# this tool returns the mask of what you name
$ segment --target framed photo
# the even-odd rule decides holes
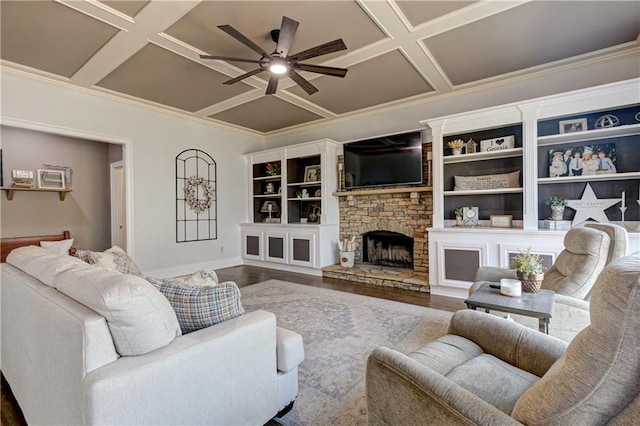
[[[43,164],[43,169],[45,170],[60,171],[64,173],[65,188],[69,188],[71,187],[72,179],[72,170],[70,167],[66,166],[59,166],[55,165]]]
[[[569,133],[580,132],[588,130],[587,127],[587,118],[579,118],[581,119],[563,120],[559,121],[559,131],[561,134],[565,133]]]
[[[490,215],[490,227],[511,228],[512,226],[512,215]]]
[[[53,170],[37,169],[38,179],[38,187],[41,189],[56,189],[60,190],[65,188],[64,172],[60,171]]]
[[[613,174],[617,173],[616,164],[616,149],[615,144],[595,144],[591,145],[576,145],[564,147],[555,147],[548,151],[549,159],[549,177],[590,176],[604,174]]]
[[[317,182],[321,180],[321,166],[319,165],[314,165],[312,166],[306,166],[305,169],[304,178],[304,182]]]

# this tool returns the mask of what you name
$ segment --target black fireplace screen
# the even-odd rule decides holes
[[[367,233],[363,234],[363,262],[373,264],[396,267],[413,268],[413,238],[407,236],[399,233],[388,231],[372,231]]]

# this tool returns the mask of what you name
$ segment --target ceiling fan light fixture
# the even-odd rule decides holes
[[[275,60],[270,63],[269,67],[269,71],[273,73],[274,74],[285,74],[289,69],[287,65],[284,61],[280,60]]]

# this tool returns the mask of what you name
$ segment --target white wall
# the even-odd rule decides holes
[[[251,135],[220,128],[71,88],[66,85],[55,84],[4,70],[1,75],[2,90],[1,111],[2,123],[14,125],[19,121],[30,127],[36,126],[58,127],[62,131],[96,134],[96,139],[122,140],[131,151],[123,157],[133,161],[125,166],[130,173],[132,193],[128,196],[132,201],[129,251],[142,270],[160,275],[193,271],[197,267],[221,267],[240,263],[240,235],[238,223],[248,221],[246,163],[242,154],[264,148],[262,139]],[[211,155],[218,164],[218,240],[183,243],[175,243],[175,158],[178,153],[189,148],[201,149]]]

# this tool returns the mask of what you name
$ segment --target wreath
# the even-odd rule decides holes
[[[213,195],[213,189],[211,185],[208,181],[201,177],[192,176],[189,179],[184,189],[185,193],[186,202],[190,209],[199,214],[211,207]],[[198,187],[202,187],[204,195],[204,198],[200,199],[198,197]]]

